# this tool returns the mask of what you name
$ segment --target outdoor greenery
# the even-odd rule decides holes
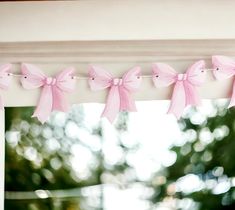
[[[86,127],[83,122],[83,112],[82,107],[72,110],[62,123],[55,113],[50,122],[42,125],[36,120],[30,117],[33,111],[33,108],[6,108],[6,130],[17,131],[17,135],[20,135],[19,141],[14,140],[14,134],[12,140],[6,141],[6,160],[5,179],[6,191],[35,191],[39,189],[55,190],[59,189],[63,189],[65,197],[61,199],[49,198],[43,200],[33,199],[28,200],[26,195],[25,200],[20,200],[14,201],[6,199],[5,204],[5,209],[30,210],[42,209],[44,210],[59,209],[74,210],[72,209],[102,209],[102,175],[105,173],[120,174],[127,168],[132,168],[124,161],[120,164],[111,165],[105,164],[102,152],[102,146],[98,149],[94,149],[88,144],[78,138],[69,137],[68,131],[65,130],[68,124],[72,125],[76,124],[82,129],[87,131],[91,135],[97,136],[100,145],[102,145],[102,123],[98,124],[97,127],[91,128]],[[71,147],[76,144],[80,144],[92,152],[93,157],[96,161],[89,166],[89,175],[84,178],[80,178],[73,170],[72,166],[69,160],[73,155],[71,151]],[[83,202],[83,208],[81,207],[81,203],[85,200],[81,195],[80,189],[87,186],[98,186],[98,196],[99,202],[94,206],[88,206]],[[116,126],[118,131],[121,132],[126,130],[126,119],[127,115],[124,112],[120,117]],[[66,189],[74,189],[72,195],[68,195]],[[127,148],[120,143],[120,146],[124,152]],[[8,140],[8,131],[6,135]]]
[[[177,161],[171,166],[165,169],[166,181],[161,187],[159,191],[153,199],[154,203],[166,198],[166,196],[171,196],[178,199],[189,198],[196,202],[197,209],[206,210],[235,209],[235,161],[234,163],[235,155],[235,109],[233,108],[227,109],[226,106],[215,106],[217,111],[215,116],[206,118],[199,123],[193,123],[190,115],[179,122],[181,127],[185,134],[188,134],[188,140],[183,145],[171,147],[171,150],[177,152]],[[194,186],[195,182],[200,182],[200,185],[196,186],[193,192],[182,192],[179,188],[177,192],[175,185],[176,181],[183,181],[182,177],[190,176],[193,177],[192,182],[185,183],[190,186]],[[196,110],[191,110],[191,112],[196,112]]]
[[[128,133],[129,122],[127,113],[120,114],[115,126],[116,133],[118,141],[117,145],[122,155],[121,161],[111,163],[106,160],[103,146],[105,126],[101,122],[91,127],[86,122],[82,106],[74,107],[67,116],[55,112],[48,123],[42,125],[30,117],[34,108],[6,108],[6,154],[5,185],[6,189],[5,210],[12,210],[100,210],[104,209],[104,187],[110,183],[115,184],[124,189],[138,184],[148,189],[149,195],[145,197],[149,206],[149,210],[160,209],[165,205],[165,209],[204,210],[235,209],[235,151],[235,109],[226,109],[226,104],[220,105],[213,103],[214,114],[206,115],[198,119],[194,117],[200,112],[192,108],[178,123],[183,133],[184,140],[179,144],[173,144],[170,150],[178,155],[176,161],[168,167],[162,167],[148,180],[139,180],[133,167],[128,162],[126,156],[141,147],[141,143],[130,146],[122,143],[121,139],[123,133]],[[77,159],[73,162],[76,151],[82,153],[81,146],[91,157],[92,161],[85,163]],[[77,126],[83,134],[97,143],[90,143],[86,138],[73,133],[73,126]],[[84,165],[84,171],[74,169],[74,165]],[[15,196],[14,192],[22,192],[19,199]],[[23,191],[32,192],[24,195]],[[78,146],[72,149],[74,145]]]

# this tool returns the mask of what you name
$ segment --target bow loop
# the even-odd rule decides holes
[[[166,87],[176,82],[177,74],[177,72],[170,66],[166,64],[162,63],[154,63],[152,66],[152,75],[153,81],[156,87]]]
[[[131,93],[135,91],[139,88],[141,81],[140,71],[140,67],[135,67],[130,70],[124,74],[122,78],[114,78],[112,75],[101,68],[96,66],[90,66],[88,71],[89,77],[89,84],[91,89],[96,91],[102,89],[109,88],[109,92],[104,110],[101,116],[107,118],[111,122],[113,122],[118,112],[123,111],[136,111],[135,101],[131,98]]]
[[[111,74],[100,67],[96,66],[90,65],[88,71],[89,80],[88,81],[90,88],[95,91],[105,89],[111,86],[112,84],[113,76]]]
[[[42,71],[37,67],[31,64],[28,64],[24,63],[21,65],[21,69],[22,75],[21,80],[22,86],[26,89],[34,89],[43,86],[45,83],[46,77]]]
[[[76,83],[76,81],[74,75],[75,70],[74,67],[70,67],[68,68],[67,68],[62,71],[57,75],[56,76],[56,86],[60,89],[65,92],[72,92],[74,90]]]
[[[37,117],[43,124],[47,120],[51,112],[55,110],[66,112],[69,106],[65,99],[64,92],[69,92],[73,90],[75,86],[75,81],[73,76],[74,68],[68,68],[59,73],[56,77],[48,77],[44,75],[42,71],[35,66],[30,64],[22,64],[22,73],[23,75],[21,79],[22,84],[24,88],[29,89],[34,89],[42,86],[42,92],[38,104],[34,113],[32,117]]]
[[[221,56],[217,55],[218,56],[212,56],[212,60],[213,70],[214,68],[213,73],[214,77],[218,80],[223,80],[232,77],[235,73],[235,61],[232,60],[232,59],[225,56]]]
[[[235,61],[230,58],[229,58],[225,56],[212,56],[212,64],[214,69],[213,72],[214,77],[218,80],[223,80],[231,77],[234,76],[235,72]],[[231,98],[230,102],[229,107],[231,107],[235,105],[235,81],[233,81],[232,95]]]
[[[10,71],[12,67],[12,65],[10,64],[3,64],[5,65],[1,65],[0,68],[0,88],[4,89],[8,89],[10,84],[11,79],[10,75],[11,77]]]
[[[206,61],[201,60],[199,61],[198,61],[193,64],[187,69],[186,73],[188,76],[188,80],[192,85],[197,86],[201,86],[204,82],[206,77],[205,62]]]
[[[132,91],[134,92],[138,90],[142,81],[141,72],[141,68],[139,66],[135,66],[137,67],[134,67],[124,74],[122,78],[123,80],[123,85],[127,90]]]

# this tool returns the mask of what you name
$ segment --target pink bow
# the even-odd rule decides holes
[[[75,85],[75,80],[73,76],[74,71],[73,67],[68,68],[59,73],[55,78],[45,76],[43,72],[35,66],[30,64],[22,64],[22,73],[23,75],[21,79],[22,84],[25,89],[33,89],[37,88],[42,87],[42,92],[36,109],[32,117],[37,117],[40,122],[44,123],[48,118],[51,112],[55,110],[66,112],[68,110],[69,106],[65,99],[64,92],[70,92],[74,89]]]
[[[175,83],[171,100],[171,103],[168,112],[174,114],[178,120],[181,116],[185,107],[188,105],[200,105],[201,101],[197,93],[195,86],[201,86],[205,79],[205,64],[202,60],[195,63],[190,67],[188,69],[185,74],[178,74],[173,68],[166,64],[162,63],[157,63],[153,64],[152,73],[154,83],[156,87],[165,87]]]
[[[112,77],[112,75],[101,68],[96,66],[90,66],[89,71],[89,84],[92,90],[99,90],[109,88],[109,93],[107,98],[106,105],[102,114],[102,117],[106,117],[110,122],[113,122],[118,112],[123,111],[137,111],[136,106],[134,101],[131,97],[131,93],[138,90],[142,80],[140,76],[140,71],[141,71],[140,67],[135,67],[130,70],[123,75],[122,79]]]
[[[229,78],[235,75],[235,61],[225,56],[212,56],[212,60],[213,70],[214,68],[213,73],[214,77],[218,80],[221,80]],[[231,98],[230,102],[229,107],[231,107],[235,105],[235,81],[234,79],[233,85],[233,89]]]
[[[12,66],[11,64],[3,64],[5,65],[1,65],[0,68],[0,88],[5,90],[8,89],[8,88],[10,84],[11,79],[10,74],[11,76],[10,71],[10,70]],[[0,109],[3,110],[4,108],[4,104],[1,97],[0,98]]]

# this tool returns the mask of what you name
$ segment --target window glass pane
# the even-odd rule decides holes
[[[137,102],[138,113],[120,113],[112,126],[107,120],[100,120],[100,115],[104,106],[99,104],[86,104],[73,106],[69,113],[56,112],[52,114],[49,121],[43,125],[31,117],[34,108],[6,108],[6,129],[5,210],[34,210],[128,210],[132,209],[139,210],[200,210],[233,209],[235,205],[235,162],[234,120],[235,112],[233,108],[227,109],[227,100],[209,101],[205,100],[202,106],[197,108],[187,108],[182,118],[178,121],[172,116],[166,114],[169,102],[159,101]]]

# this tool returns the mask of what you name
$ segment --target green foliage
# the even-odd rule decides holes
[[[21,210],[50,210],[75,210],[84,209],[97,210],[102,209],[102,177],[104,173],[118,174],[124,172],[126,168],[131,168],[126,162],[115,164],[111,166],[105,163],[102,151],[103,131],[101,122],[94,127],[85,126],[82,106],[75,108],[65,117],[59,119],[56,114],[52,115],[51,120],[42,126],[37,120],[31,118],[33,108],[6,108],[6,136],[10,130],[12,132],[16,131],[18,140],[6,140],[6,154],[5,181],[6,191],[13,192],[27,191],[32,192],[42,189],[49,190],[58,190],[63,189],[64,196],[58,199],[53,196],[43,199],[38,199],[36,195],[34,199],[13,200],[5,199],[5,209],[10,210],[14,209]],[[70,160],[74,155],[71,149],[74,145],[80,145],[91,152],[95,163],[87,163],[89,172],[85,177],[80,178],[72,166]],[[101,201],[98,205],[92,207],[86,206],[81,208],[80,203],[85,200],[81,194],[81,189],[87,186],[97,186],[100,193],[99,198]],[[68,130],[66,127],[69,123],[88,133],[88,135],[97,137],[100,145],[100,149],[96,150],[90,145],[80,139],[71,135],[72,130]],[[117,130],[124,133],[127,128],[126,121],[127,114],[125,112],[120,118],[117,124]],[[123,146],[123,150],[128,150]],[[76,160],[78,165],[80,160]]]
[[[85,121],[82,107],[73,110],[62,120],[54,115],[48,123],[41,125],[35,120],[31,118],[32,108],[7,108],[6,113],[6,131],[19,131],[21,135],[18,142],[6,140],[6,176],[5,181],[6,191],[37,191],[41,189],[50,190],[57,190],[62,189],[69,195],[62,197],[50,196],[44,199],[16,200],[6,199],[5,210],[36,210],[40,209],[47,210],[103,210],[103,192],[104,176],[109,175],[116,177],[124,177],[127,170],[134,169],[128,163],[125,156],[130,152],[135,151],[142,145],[127,146],[121,142],[121,134],[128,131],[128,117],[127,113],[120,115],[116,128],[118,140],[118,147],[122,150],[123,156],[122,161],[112,164],[107,162],[103,150],[104,135],[105,129],[101,122],[90,128]],[[206,210],[235,209],[235,151],[235,108],[227,109],[225,105],[221,106],[214,104],[215,114],[201,113],[197,109],[192,109],[178,122],[183,134],[181,143],[176,143],[169,149],[177,154],[176,162],[168,167],[163,167],[149,180],[140,182],[135,176],[127,178],[125,185],[130,185],[138,182],[154,191],[150,199],[153,209],[162,204],[171,205],[172,209],[183,210]],[[84,178],[77,174],[70,162],[74,154],[71,149],[74,145],[80,145],[90,151],[95,162],[87,164],[89,171]],[[98,139],[100,147],[95,149],[78,137],[74,137],[66,127],[69,123],[78,126],[81,132],[85,132]],[[100,191],[97,206],[86,206],[86,199],[81,190],[87,186],[93,186]],[[58,146],[50,149],[49,139],[53,139],[53,144]],[[188,177],[191,182],[184,183],[185,190],[182,184]],[[76,164],[81,164],[78,159]]]
[[[192,116],[198,111],[191,109],[191,113],[187,116],[179,121],[180,127],[182,127],[183,132],[189,134],[183,145],[177,145],[172,147],[171,150],[177,153],[177,160],[173,165],[165,169],[166,183],[163,185],[154,186],[156,191],[160,192],[152,197],[152,202],[155,203],[162,201],[168,197],[177,200],[181,200],[188,198],[195,202],[195,209],[202,210],[210,210],[235,209],[235,191],[234,187],[235,169],[235,117],[235,109],[233,108],[227,110],[225,106],[214,106],[218,113],[214,116],[209,116],[199,123],[192,120]],[[186,192],[182,189],[177,189],[177,183],[189,174],[196,175],[201,181],[201,188]],[[194,182],[187,184],[193,186]]]

